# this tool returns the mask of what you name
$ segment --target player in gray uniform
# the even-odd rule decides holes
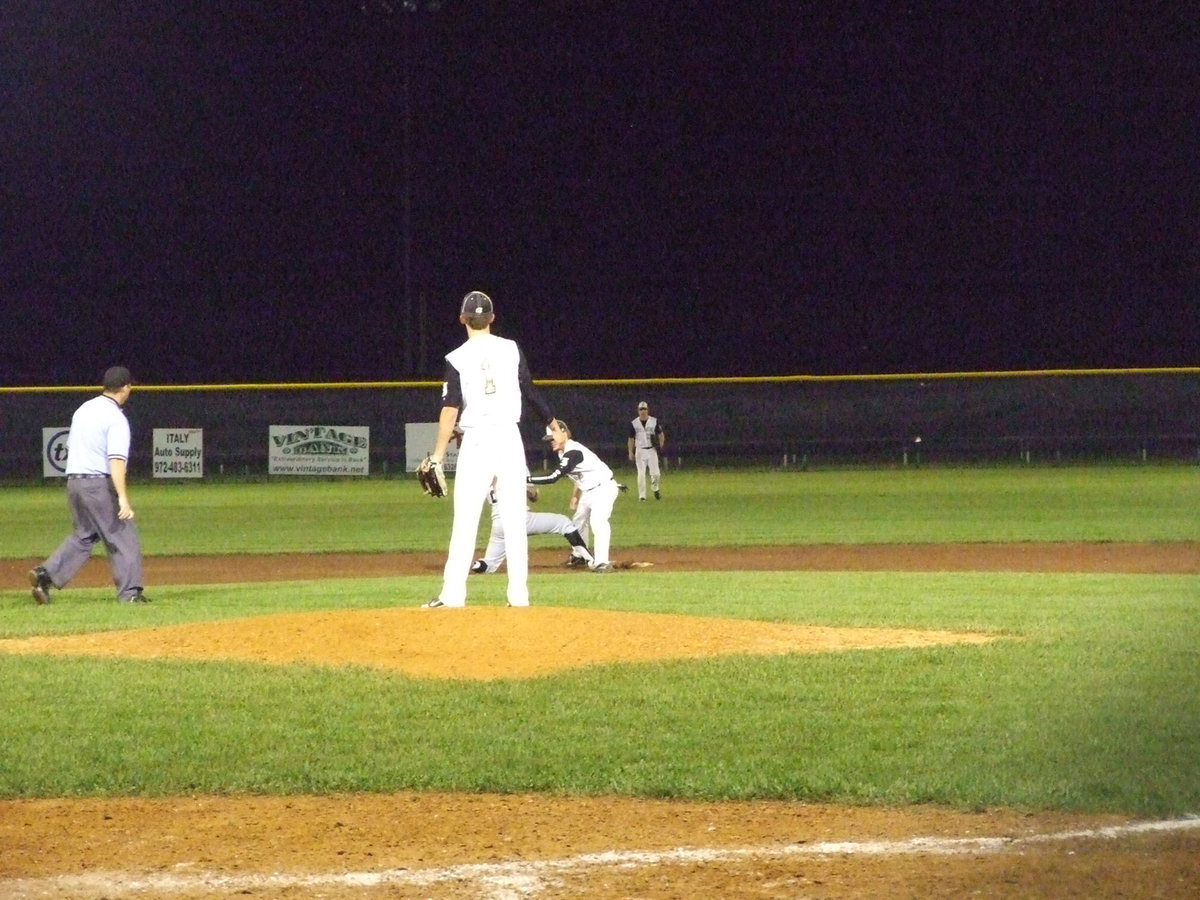
[[[660,484],[660,454],[665,445],[665,434],[657,418],[650,415],[647,401],[641,401],[638,406],[638,417],[632,420],[627,441],[629,460],[635,462],[639,501],[647,500],[647,473],[649,474],[650,486],[656,500],[661,499]]]
[[[562,420],[554,419],[545,438],[559,455],[559,465],[550,474],[543,476],[529,476],[528,482],[535,485],[552,484],[564,476],[571,478],[575,487],[569,506],[574,512],[574,523],[585,540],[589,527],[594,537],[592,567],[594,572],[605,573],[613,569],[610,561],[611,531],[610,517],[621,486],[615,480],[611,469],[590,449],[571,438],[571,431]]]
[[[50,589],[65,587],[89,559],[97,542],[103,542],[120,602],[150,602],[143,592],[143,568],[141,546],[127,492],[127,466],[130,449],[130,427],[122,408],[131,393],[133,379],[127,367],[113,366],[104,373],[102,394],[83,403],[74,413],[69,431],[66,492],[74,530],[44,563],[29,572],[33,599],[40,604],[50,603]]]
[[[559,513],[531,511],[527,509],[525,530],[527,535],[552,534],[562,535],[586,563],[593,559],[582,536],[571,518]],[[503,528],[496,505],[494,489],[489,495],[489,503],[492,509],[491,528],[488,544],[483,557],[475,561],[471,570],[472,574],[496,574],[506,557],[506,545]],[[537,502],[538,488],[527,486],[527,498],[528,502]]]

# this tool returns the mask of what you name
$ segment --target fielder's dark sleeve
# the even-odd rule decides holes
[[[447,362],[444,375],[444,383],[442,403],[442,407],[453,407],[459,409],[463,407],[461,380],[460,372],[451,364]]]
[[[534,386],[532,379],[523,351],[518,347],[519,357],[518,380],[522,396],[537,410],[542,424],[549,425],[555,418],[553,411]]]
[[[531,484],[540,485],[552,484],[562,477],[570,474],[583,460],[583,454],[578,450],[569,450],[562,455],[558,467],[545,476],[529,476],[526,481]]]

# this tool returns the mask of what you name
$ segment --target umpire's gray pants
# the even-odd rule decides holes
[[[69,478],[67,482],[67,497],[73,523],[73,531],[42,565],[56,587],[64,588],[87,562],[97,542],[103,540],[119,600],[126,600],[134,596],[143,586],[143,568],[140,540],[133,520],[118,519],[118,503],[115,489],[110,478]]]

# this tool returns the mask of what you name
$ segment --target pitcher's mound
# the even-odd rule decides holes
[[[855,649],[918,647],[956,643],[981,643],[994,639],[994,635],[943,631],[818,627],[705,617],[537,607],[523,608],[469,607],[461,609],[391,609],[287,614],[94,634],[0,640],[0,652],[257,661],[267,663],[353,664],[394,669],[416,677],[483,680],[530,677],[573,668],[621,662],[643,662],[739,654],[815,653]]]

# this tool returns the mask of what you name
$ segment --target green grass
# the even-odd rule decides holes
[[[619,499],[614,516],[616,546],[704,546],[774,544],[984,541],[1200,540],[1200,469],[1182,467],[931,469],[798,472],[686,470],[664,476],[664,502],[638,503],[633,489]],[[450,526],[451,503],[431,500],[408,478],[312,482],[135,484],[130,491],[147,555],[226,553],[444,550]],[[0,533],[0,557],[45,557],[70,526],[61,484],[44,487],[3,489],[9,519],[22,525]],[[564,511],[570,487],[564,483],[545,488],[540,508]],[[632,485],[632,472],[617,473]]]
[[[435,788],[704,798],[781,798],[873,804],[934,803],[969,809],[998,806],[1157,815],[1200,813],[1200,576],[749,572],[690,574],[633,570],[602,578],[560,573],[534,575],[535,603],[589,608],[717,616],[808,624],[984,630],[1002,639],[983,645],[600,666],[547,677],[482,684],[423,680],[365,668],[0,655],[0,797],[234,792],[287,793]],[[671,473],[662,504],[621,501],[615,546],[844,540],[1197,540],[1197,472],[1193,469],[974,470],[767,474]],[[188,508],[204,519],[244,523],[239,536],[202,524],[193,552],[270,547],[324,550],[357,534],[367,549],[444,548],[448,508],[416,493],[412,482],[134,486],[146,544],[188,545],[153,521],[160,516],[183,526]],[[118,606],[105,589],[65,590],[49,607],[34,607],[23,584],[0,592],[0,637],[151,626],[289,611],[413,605],[437,589],[436,577],[417,576],[242,586],[156,585],[154,605]],[[44,555],[65,527],[61,490],[14,489],[11,500],[46,520],[36,552],[10,528],[0,538],[0,556]],[[504,578],[472,581],[472,604],[504,605]],[[290,523],[311,519],[308,533]]]

